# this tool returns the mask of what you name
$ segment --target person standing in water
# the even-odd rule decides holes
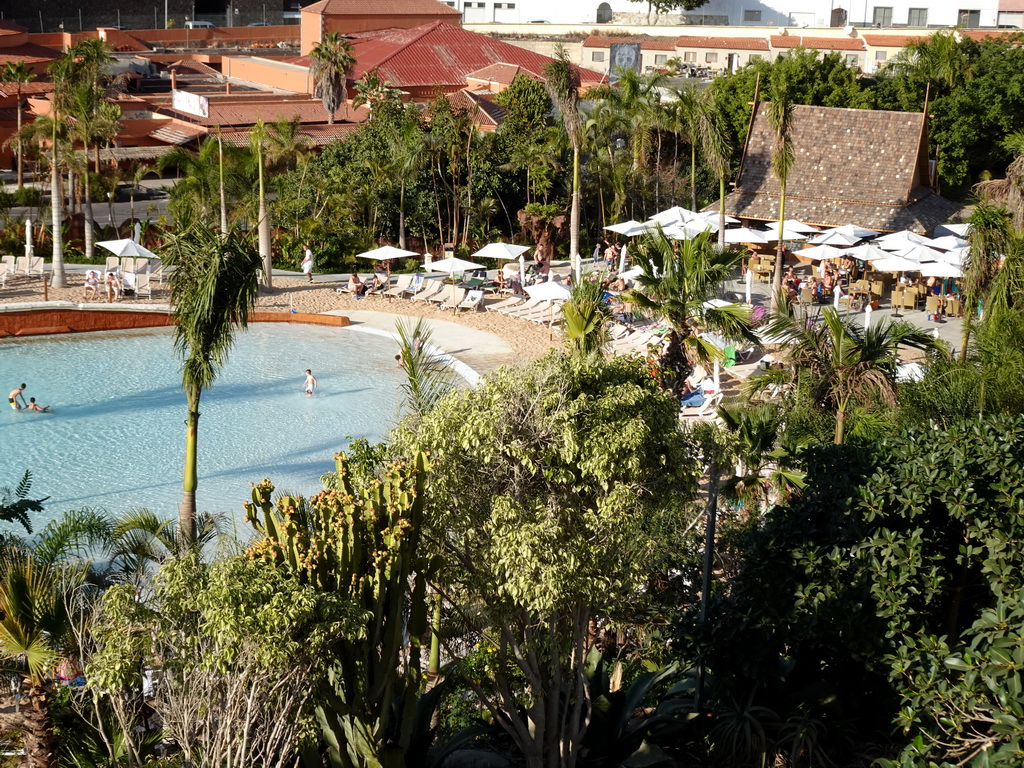
[[[12,409],[17,410],[21,410],[23,406],[27,407],[23,392],[26,387],[26,383],[22,383],[21,385],[10,392],[8,400]],[[19,405],[18,398],[22,401]]]
[[[306,377],[304,387],[304,391],[308,396],[312,396],[314,391],[317,387],[318,383],[316,378],[312,374],[310,369],[306,369],[305,373]]]

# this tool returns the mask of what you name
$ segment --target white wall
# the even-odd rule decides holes
[[[690,20],[699,23],[702,17],[726,18],[729,26],[790,26],[829,27],[833,8],[844,8],[847,12],[847,22],[858,26],[874,24],[875,8],[891,8],[891,25],[908,26],[910,8],[927,10],[927,26],[968,26],[960,21],[959,10],[977,10],[980,26],[993,28],[997,23],[999,0],[711,0],[705,6],[685,14]],[[496,4],[495,0],[448,0],[450,4],[464,12],[464,23],[524,23],[543,21],[558,24],[583,24],[596,23],[598,7],[603,0],[502,0]],[[647,17],[648,7],[646,3],[627,0],[605,0],[614,14],[630,14]],[[661,16],[661,24],[676,19],[676,13],[669,17]],[[678,30],[682,25],[671,23],[671,29]]]

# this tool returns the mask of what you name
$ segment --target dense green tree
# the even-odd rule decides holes
[[[34,80],[36,75],[30,71],[24,61],[14,62],[9,60],[0,73],[0,82],[14,84],[16,91],[16,130],[15,149],[17,160],[17,185],[20,190],[24,185],[24,159],[22,130],[23,110],[24,106],[22,98],[22,86]]]
[[[571,768],[576,762],[583,730],[592,715],[586,694],[585,660],[596,639],[591,627],[601,626],[644,581],[653,568],[665,568],[675,544],[661,533],[684,519],[686,502],[694,496],[696,473],[678,426],[677,408],[636,361],[585,356],[550,355],[521,370],[504,369],[487,377],[479,387],[448,396],[411,429],[400,430],[396,445],[403,451],[429,450],[433,464],[426,488],[428,539],[442,557],[436,580],[454,609],[496,649],[489,679],[471,682],[477,695],[515,744],[530,768]]]

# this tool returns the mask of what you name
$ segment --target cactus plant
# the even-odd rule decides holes
[[[423,490],[428,461],[420,452],[408,463],[395,463],[381,477],[355,488],[345,453],[336,455],[337,472],[327,483],[329,487],[308,500],[285,496],[272,503],[273,486],[268,479],[253,488],[252,502],[246,505],[246,519],[263,536],[250,548],[251,555],[271,562],[318,588],[354,602],[364,613],[362,634],[338,639],[334,648],[335,660],[319,694],[320,705],[316,710],[332,766],[339,768],[386,768],[403,765],[413,739],[417,693],[421,682],[419,642],[427,628],[426,586],[428,562],[418,551],[423,513]]]

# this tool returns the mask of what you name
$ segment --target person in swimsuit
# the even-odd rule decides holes
[[[93,270],[88,270],[86,273],[83,296],[83,300],[87,300],[91,291],[93,297],[98,297],[98,285],[99,281],[97,272]]]
[[[312,396],[313,392],[317,386],[318,383],[316,378],[312,374],[310,369],[305,370],[306,377],[304,387],[304,391],[308,396]]]
[[[49,412],[51,407],[50,405],[44,406],[39,406],[36,402],[35,398],[31,397],[27,409],[31,411],[42,412]]]
[[[12,409],[17,410],[21,410],[23,405],[27,407],[23,393],[23,392],[27,385],[23,383],[19,387],[12,390],[9,394],[8,402]],[[18,398],[21,398],[21,404],[18,403]]]

